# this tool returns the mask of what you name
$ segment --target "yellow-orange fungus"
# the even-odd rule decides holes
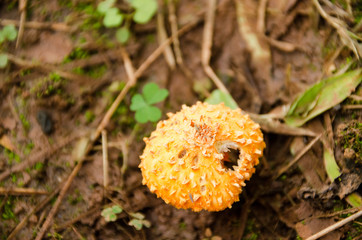
[[[204,103],[198,102],[191,107],[183,106],[181,111],[174,114],[168,113],[169,119],[159,122],[156,129],[149,138],[144,139],[146,146],[142,155],[140,167],[143,175],[143,184],[147,184],[150,190],[167,203],[179,208],[190,209],[197,211],[203,210],[214,211],[219,211],[231,206],[234,202],[239,200],[239,196],[245,183],[255,171],[254,166],[258,164],[258,158],[262,156],[265,145],[260,126],[252,121],[248,115],[242,114],[240,109],[232,110],[223,104],[211,105]]]

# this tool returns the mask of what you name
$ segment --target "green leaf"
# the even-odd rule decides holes
[[[152,227],[151,226],[151,223],[147,220],[142,220],[143,227],[144,226],[148,228]]]
[[[128,223],[130,226],[134,226],[137,230],[141,230],[143,226],[142,220],[137,219],[133,219]]]
[[[6,54],[0,54],[0,68],[2,68],[6,67],[6,66],[8,62],[8,58]]]
[[[7,25],[3,28],[2,32],[5,38],[6,38],[10,41],[12,41],[16,39],[17,35],[17,31],[14,25]]]
[[[99,3],[97,7],[97,11],[103,14],[107,14],[105,13],[114,5],[115,1],[116,0],[106,0],[104,1]]]
[[[332,151],[328,148],[324,147],[324,153],[323,155],[325,168],[328,176],[332,183],[336,178],[337,178],[341,175],[339,168],[336,162]]]
[[[123,20],[123,16],[120,12],[118,8],[111,8],[106,11],[105,16],[103,20],[103,24],[108,28],[116,27],[120,26]]]
[[[5,40],[5,36],[2,29],[1,31],[0,29],[0,44],[4,42]]]
[[[123,210],[120,206],[116,205],[113,205],[115,206],[111,206],[113,207],[111,208],[113,213],[117,214],[122,212]]]
[[[157,1],[155,0],[132,0],[131,3],[131,5],[136,11],[133,17],[133,19],[136,23],[143,24],[144,24],[150,21],[151,18],[153,17],[157,10]]]
[[[361,207],[362,205],[362,199],[360,195],[356,192],[351,194],[346,197],[346,201],[353,207]]]
[[[300,96],[293,102],[285,118],[286,123],[291,126],[295,126],[297,127],[302,125],[309,120],[317,116],[327,110],[340,103],[352,93],[355,89],[362,81],[362,68],[325,79],[315,84],[308,89]]]
[[[103,210],[102,210],[101,214],[107,222],[115,221],[117,217],[116,216],[113,212],[111,208],[107,208]]]
[[[215,105],[223,102],[225,105],[232,109],[237,109],[238,107],[237,103],[234,100],[230,95],[230,94],[224,92],[218,89],[215,89],[211,94],[205,101],[206,102],[210,104]]]
[[[145,100],[148,104],[154,104],[163,101],[168,95],[169,94],[167,90],[165,89],[160,89],[157,84],[153,83],[149,83],[145,85],[143,89],[143,93]]]
[[[131,34],[129,30],[127,29],[129,28],[123,27],[119,29],[118,29],[116,33],[116,37],[119,42],[123,44],[127,42]]]
[[[141,123],[145,123],[149,121],[153,122],[157,122],[161,117],[162,114],[160,110],[156,107],[147,105],[146,107],[139,109],[136,111],[135,116],[136,120]]]
[[[141,213],[137,212],[135,213],[129,213],[129,215],[133,218],[140,219],[138,220],[142,220],[146,217]]]
[[[145,101],[142,95],[140,94],[136,94],[132,97],[131,101],[131,105],[130,108],[132,111],[136,111],[143,108],[148,106],[148,105]]]

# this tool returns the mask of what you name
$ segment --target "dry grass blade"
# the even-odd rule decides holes
[[[211,56],[211,52],[213,35],[213,31],[215,18],[216,4],[216,0],[212,0],[208,1],[208,7],[207,12],[205,18],[205,23],[203,35],[202,48],[201,59],[203,67],[205,72],[213,81],[218,88],[222,91],[226,93],[230,94],[229,92],[222,82],[218,77],[210,66],[209,63]]]
[[[109,178],[108,171],[109,167],[108,158],[108,150],[107,137],[107,133],[104,129],[102,132],[102,144],[103,162],[103,180],[104,188],[107,188],[109,183]]]
[[[285,166],[280,169],[275,176],[274,179],[276,179],[280,176],[285,172],[301,158],[306,152],[310,150],[313,145],[321,138],[322,134],[321,134],[316,137],[302,150],[300,152],[296,157]]]
[[[177,64],[182,65],[183,65],[183,61],[182,54],[180,47],[180,43],[178,37],[178,30],[176,13],[175,0],[171,0],[167,2],[169,14],[169,20],[171,28],[172,36],[176,37],[175,38],[173,43],[176,60]]]
[[[360,49],[359,48],[358,43],[349,36],[349,32],[344,25],[342,21],[338,19],[327,14],[322,7],[318,1],[319,0],[313,0],[313,3],[316,7],[321,16],[334,28],[336,29],[343,43],[351,49],[359,60],[362,54]]]
[[[16,44],[16,48],[18,48],[22,40],[23,35],[24,31],[24,27],[26,19],[26,10],[27,0],[20,0],[19,3],[19,12],[21,13],[20,20],[19,29]]]
[[[64,23],[41,22],[34,21],[28,21],[24,23],[25,28],[42,29],[48,29],[56,31],[65,32],[72,32],[75,30],[73,29]],[[20,21],[7,19],[0,19],[0,25],[4,26],[7,25],[14,25],[19,27],[20,25]]]
[[[31,216],[41,209],[43,209],[46,204],[52,200],[55,195],[59,192],[60,188],[61,187],[57,187],[57,189],[56,189],[36,206],[28,212],[26,216],[22,219],[16,227],[11,233],[8,237],[7,240],[10,240],[15,239],[16,236],[19,231],[24,227]]]
[[[46,195],[50,193],[44,190],[40,190],[28,188],[9,188],[9,189],[2,187],[0,187],[0,195]]]
[[[160,43],[164,42],[167,38],[167,33],[165,27],[164,18],[163,9],[160,5],[158,12],[157,13],[157,35],[159,43]],[[170,69],[174,69],[176,65],[175,59],[170,45],[166,45],[168,46],[165,46],[164,51],[163,51],[165,59],[170,68]]]

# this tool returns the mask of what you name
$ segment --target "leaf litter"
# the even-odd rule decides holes
[[[355,41],[348,39],[345,33],[351,32],[350,36],[358,36],[357,24],[342,17],[344,23],[333,24],[335,14],[349,12],[349,17],[358,18],[355,3],[347,1],[345,7],[336,2],[333,8],[324,1],[320,1],[321,6],[328,15],[321,16],[313,1],[221,1],[216,5],[212,33],[207,40],[203,38],[204,26],[205,3],[201,1],[173,2],[177,10],[171,14],[169,5],[163,7],[167,34],[172,35],[167,22],[169,15],[175,17],[180,29],[191,22],[198,22],[178,37],[183,65],[170,70],[164,57],[152,58],[140,72],[132,69],[141,66],[159,44],[155,42],[156,19],[144,14],[138,4],[143,1],[134,1],[136,10],[135,23],[128,28],[132,34],[121,51],[115,40],[117,29],[107,29],[96,24],[103,20],[94,15],[98,5],[70,0],[66,3],[33,3],[25,6],[40,14],[29,15],[25,21],[24,36],[37,35],[27,42],[23,36],[23,44],[15,51],[15,43],[10,41],[0,47],[8,58],[5,69],[0,71],[0,97],[5,100],[0,102],[0,186],[6,190],[23,189],[51,192],[49,197],[36,195],[24,196],[0,195],[1,239],[27,239],[35,234],[46,232],[48,238],[127,239],[289,239],[306,238],[347,217],[344,213],[361,206],[361,123],[360,95],[361,70],[356,56]],[[154,128],[152,123],[138,125],[133,98],[141,99],[136,108],[157,107],[157,117],[165,118],[165,113],[178,111],[182,104],[192,105],[195,101],[224,102],[231,107],[240,106],[263,127],[267,148],[254,177],[248,183],[238,202],[230,209],[216,213],[203,212],[197,213],[176,209],[163,203],[141,185],[142,177],[137,167],[143,147],[142,137],[149,135]],[[102,154],[96,137],[99,129],[108,131],[109,188],[103,189]],[[361,235],[360,217],[326,235],[323,239],[353,239]],[[200,92],[192,90],[198,83],[206,84],[205,61],[201,56],[203,41],[211,41],[207,63],[220,80],[219,85],[202,87]],[[12,20],[19,26],[20,12],[6,3],[0,6],[1,20]],[[53,129],[45,135],[37,118],[38,111],[46,111],[53,120]],[[123,12],[133,11],[130,5],[115,1],[103,1]],[[119,206],[123,213],[117,208],[106,214],[112,222],[105,222],[100,210],[110,206]],[[55,22],[74,27],[77,31],[60,31]],[[62,77],[62,84],[50,84],[54,79],[49,77],[57,73]],[[342,69],[341,75],[331,76],[325,69]],[[122,102],[110,107],[119,90]],[[293,164],[277,178],[278,169],[291,163]],[[143,84],[154,89],[138,95]],[[115,91],[108,89],[112,82],[121,82]],[[322,137],[312,145],[307,147],[320,133]],[[111,115],[103,118],[108,109],[114,109]],[[64,59],[73,54],[73,59],[64,64]],[[126,142],[131,139],[130,143],[118,147],[117,142]],[[294,164],[293,158],[299,154],[301,158]],[[356,109],[344,108],[345,105],[355,105]],[[282,48],[292,43],[296,48]],[[230,95],[221,90],[223,84]],[[328,57],[336,53],[331,63]],[[57,201],[55,209],[50,200]],[[326,112],[331,120],[326,122]],[[348,46],[340,49],[335,46]]]

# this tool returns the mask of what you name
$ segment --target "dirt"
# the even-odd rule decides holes
[[[56,0],[34,0],[27,3],[24,33],[17,49],[13,40],[0,45],[0,52],[10,53],[8,65],[0,71],[0,189],[11,190],[22,188],[21,193],[0,192],[0,239],[6,239],[16,232],[12,239],[35,239],[50,216],[57,200],[63,196],[43,239],[202,239],[206,240],[304,239],[360,210],[356,204],[362,198],[361,97],[361,85],[349,98],[308,122],[302,127],[325,135],[341,172],[340,176],[331,182],[326,171],[323,158],[325,144],[320,140],[283,174],[276,178],[279,171],[312,141],[313,137],[264,132],[266,148],[255,173],[232,208],[219,212],[197,212],[174,208],[152,194],[142,182],[142,174],[138,167],[144,146],[143,137],[149,136],[155,128],[155,123],[138,124],[130,107],[133,95],[141,93],[144,85],[152,81],[169,91],[168,99],[156,105],[162,111],[162,119],[166,119],[166,113],[179,111],[183,104],[189,105],[205,100],[216,87],[204,70],[201,57],[205,22],[204,17],[208,1],[176,1],[177,20],[180,28],[192,21],[198,20],[197,24],[179,37],[183,63],[171,68],[162,54],[144,71],[127,93],[110,120],[104,127],[107,134],[109,170],[109,187],[104,188],[102,144],[101,136],[92,143],[92,148],[83,156],[87,144],[120,91],[125,88],[129,78],[114,30],[96,26],[98,19],[94,10],[100,1]],[[346,63],[353,62],[352,67],[361,67],[353,52],[346,47],[337,50],[343,44],[334,28],[320,15],[312,1],[267,0],[263,32],[257,32],[258,11],[264,1],[243,1],[249,9],[248,16],[252,32],[268,56],[259,61],[256,52],[238,23],[237,1],[223,0],[218,2],[214,25],[210,65],[240,107],[249,113],[262,114],[283,109],[308,87],[344,67]],[[157,22],[155,18],[143,25],[132,22],[130,26],[132,36],[124,47],[134,68],[141,66],[160,44],[157,39]],[[361,216],[320,239],[362,239]],[[0,19],[19,21],[22,12],[18,10],[18,1],[6,0],[0,3]],[[321,4],[331,16],[338,10],[348,13],[347,5],[351,4],[355,18],[362,18],[358,1],[333,1],[335,8]],[[101,211],[115,205],[121,206],[123,211],[117,214],[115,221],[106,222]],[[135,213],[143,215],[146,222],[140,230],[130,225]],[[168,7],[159,1],[165,20],[167,34],[171,35]],[[338,15],[349,30],[358,25],[345,15]],[[117,6],[124,11],[131,11],[126,1],[117,1]],[[45,190],[48,194],[24,193],[24,189]],[[82,166],[72,180],[70,176],[78,166]],[[70,185],[64,193],[59,193],[68,181]],[[273,44],[270,39],[279,41],[282,46]],[[49,26],[48,22],[60,24]],[[23,226],[18,225],[25,219]],[[361,28],[355,32],[361,34]]]

